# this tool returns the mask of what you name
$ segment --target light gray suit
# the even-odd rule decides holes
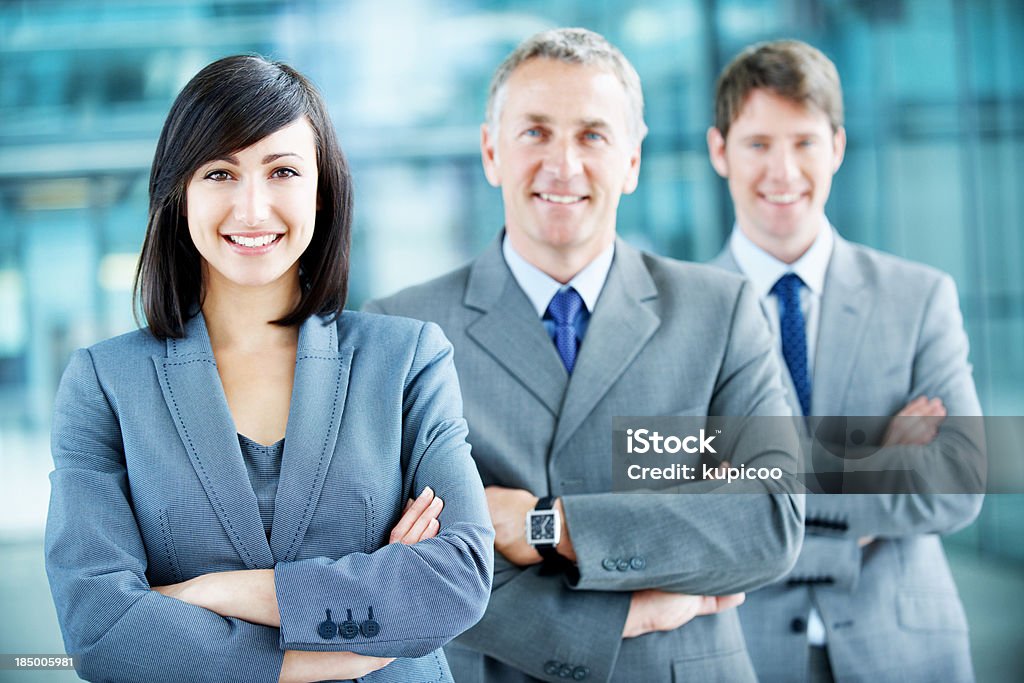
[[[875,495],[807,495],[806,537],[797,564],[785,580],[750,594],[740,612],[751,657],[762,681],[802,682],[807,654],[806,618],[813,603],[818,609],[826,628],[829,658],[836,681],[973,681],[965,617],[937,535],[967,526],[981,509],[981,494]],[[951,416],[981,415],[968,358],[968,345],[953,280],[942,272],[847,242],[837,234],[823,289],[812,387],[811,414],[827,416],[891,416],[917,396],[940,397]],[[948,419],[935,440],[923,450],[935,461],[979,447],[974,431]],[[728,247],[712,263],[732,271],[740,271]],[[859,537],[875,536],[877,540],[860,549]],[[788,399],[798,414],[794,393],[790,390]]]
[[[437,321],[453,344],[474,455],[484,483],[527,489],[537,495],[561,495],[578,560],[579,576],[544,575],[538,565],[519,569],[498,556],[491,601],[483,621],[447,650],[458,683],[575,679],[593,681],[748,681],[754,679],[735,610],[695,619],[679,629],[623,640],[621,636],[633,590],[653,588],[696,594],[723,594],[748,590],[777,578],[790,567],[800,546],[803,506],[801,497],[786,495],[631,495],[611,493],[612,417],[634,415],[766,415],[787,411],[771,340],[748,283],[716,270],[641,253],[619,240],[608,277],[591,318],[571,379],[536,313],[502,258],[499,239],[473,263],[440,278],[370,305],[373,310]],[[768,446],[757,456],[792,467],[792,453],[772,452]]]
[[[67,651],[75,656],[79,675],[88,680],[158,683],[166,681],[277,682],[285,650],[340,651],[400,659],[359,680],[380,683],[451,680],[440,647],[479,618],[489,593],[493,537],[484,494],[470,456],[451,347],[436,326],[346,311],[332,324],[312,316],[300,326],[293,389],[271,533],[267,536],[218,373],[203,314],[189,320],[184,338],[160,341],[142,329],[75,352],[57,392],[52,443],[55,466],[46,535],[46,566]],[[228,618],[149,589],[211,572],[274,568],[280,629]],[[406,500],[429,484],[445,502],[439,535],[411,546],[387,543],[389,533],[400,517]],[[319,627],[327,620],[342,622],[350,612],[356,623],[375,620],[378,628],[345,638]]]

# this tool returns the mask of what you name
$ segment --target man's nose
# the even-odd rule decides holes
[[[269,215],[269,199],[267,189],[261,181],[243,181],[238,190],[238,196],[235,203],[234,219],[246,227],[255,227],[268,219]]]
[[[791,181],[796,179],[800,176],[799,168],[794,150],[781,146],[776,146],[771,152],[768,161],[768,174],[770,179],[778,181]]]
[[[582,163],[579,151],[571,140],[563,140],[550,145],[544,163],[545,170],[552,174],[559,180],[568,180],[582,172]]]

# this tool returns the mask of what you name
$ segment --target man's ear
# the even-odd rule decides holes
[[[835,158],[833,172],[834,175],[838,171],[842,164],[844,159],[847,138],[846,137],[845,128],[841,126],[838,128],[833,137],[833,143]]]
[[[728,166],[725,151],[726,142],[725,138],[722,134],[716,127],[713,126],[708,128],[706,135],[710,161],[716,172],[723,178],[728,178]]]
[[[638,185],[641,157],[641,144],[637,144],[636,148],[631,155],[629,161],[629,166],[622,192],[625,194],[630,194],[634,192]]]
[[[497,141],[491,134],[487,124],[481,124],[481,158],[485,176],[489,184],[494,187],[500,187],[501,183],[500,176],[500,172],[496,149]]]

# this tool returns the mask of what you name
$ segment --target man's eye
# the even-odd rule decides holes
[[[604,136],[599,133],[593,132],[586,132],[583,137],[586,141],[591,142],[600,141],[604,140]]]
[[[541,130],[537,128],[531,128],[524,131],[523,135],[527,137],[534,138],[540,138],[543,134]]]

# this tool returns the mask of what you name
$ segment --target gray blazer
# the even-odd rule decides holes
[[[966,494],[896,495],[807,495],[806,536],[797,564],[784,580],[750,594],[740,613],[751,657],[762,682],[802,682],[807,658],[806,618],[813,603],[825,624],[830,662],[836,681],[914,682],[973,680],[965,616],[938,537],[968,525],[979,512],[983,496]],[[891,416],[917,396],[941,397],[950,416],[981,415],[968,358],[968,345],[953,279],[939,271],[848,242],[837,234],[824,285],[812,387],[812,414],[830,416]],[[958,433],[959,426],[948,420],[926,452],[939,464],[943,449],[975,447],[973,431]],[[711,263],[739,273],[728,247]],[[858,548],[858,537],[877,536],[869,546]],[[795,392],[787,396],[797,412]]]
[[[634,415],[764,415],[787,411],[770,336],[748,284],[710,268],[641,253],[619,239],[610,273],[594,311],[570,380],[548,334],[502,257],[499,239],[471,264],[435,280],[369,305],[370,309],[436,321],[453,342],[474,455],[484,483],[527,489],[538,495],[561,495],[578,559],[579,576],[544,575],[538,566],[519,568],[497,556],[492,600],[480,624],[446,649],[458,683],[581,680],[585,681],[754,681],[735,610],[695,619],[678,630],[621,639],[632,591],[649,587],[695,594],[722,594],[748,590],[777,578],[790,567],[800,546],[803,508],[799,495],[669,495],[611,493],[612,417]]]
[[[300,328],[293,392],[271,533],[266,535],[218,374],[202,314],[189,321],[184,339],[158,341],[145,331],[132,332],[75,353],[57,393],[52,440],[55,467],[46,535],[46,564],[67,651],[76,656],[79,675],[93,681],[277,681],[284,649],[352,652],[400,658],[362,680],[369,682],[451,681],[441,646],[480,618],[489,593],[494,538],[480,481],[470,456],[450,346],[436,326],[347,311],[332,325],[311,317]],[[215,571],[274,568],[281,629],[223,617],[148,589]],[[412,546],[386,543],[408,497],[428,484],[445,500],[439,535]],[[320,629],[330,609],[332,621],[378,622],[347,640]]]

